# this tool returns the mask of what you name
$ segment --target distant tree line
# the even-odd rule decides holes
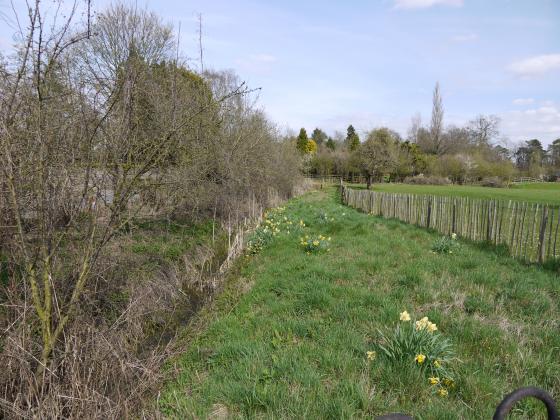
[[[436,84],[433,94],[432,116],[428,125],[423,125],[419,114],[413,117],[406,138],[386,126],[368,131],[361,140],[353,126],[349,125],[346,134],[336,133],[332,138],[319,128],[314,129],[311,139],[317,145],[316,149],[299,147],[300,152],[307,156],[305,170],[310,175],[339,175],[344,177],[361,176],[367,179],[368,184],[385,180],[400,182],[422,182],[422,178],[426,181],[459,183],[480,182],[490,185],[498,185],[520,175],[549,180],[560,179],[560,138],[554,141],[545,149],[539,140],[533,138],[514,148],[508,148],[502,144],[499,129],[500,119],[494,115],[478,115],[464,126],[444,125],[444,109],[439,84]]]

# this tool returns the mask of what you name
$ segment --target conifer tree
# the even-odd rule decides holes
[[[305,154],[307,150],[308,138],[305,128],[301,128],[299,134],[297,138],[296,146],[299,151],[303,154]]]
[[[354,151],[358,148],[360,144],[360,140],[358,135],[352,125],[349,125],[347,132],[346,143],[347,147],[350,151]]]

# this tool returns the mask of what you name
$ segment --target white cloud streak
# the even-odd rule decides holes
[[[441,6],[445,6],[462,7],[465,1],[461,0],[394,0],[394,5],[396,9],[423,9],[441,5]]]
[[[553,71],[560,71],[560,54],[546,54],[527,58],[519,61],[513,62],[508,68],[508,70],[521,77],[528,78],[540,76]]]
[[[560,109],[556,106],[542,106],[524,110],[517,110],[507,112],[501,115],[502,121],[502,131],[514,141],[528,140],[534,138],[540,139],[544,144],[548,144],[555,139],[560,137]]]
[[[533,104],[536,101],[532,98],[517,98],[512,101],[513,104],[521,106]]]

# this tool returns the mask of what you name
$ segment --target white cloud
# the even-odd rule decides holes
[[[532,98],[519,98],[515,99],[511,102],[515,105],[520,105],[520,106],[533,104],[534,103],[534,99]]]
[[[427,8],[439,5],[460,7],[463,6],[464,0],[394,0],[394,4],[395,8],[400,9],[418,9]]]
[[[543,106],[524,110],[509,111],[501,115],[502,121],[502,132],[515,141],[526,140],[534,138],[540,139],[544,144],[548,144],[555,139],[560,137],[560,108],[553,106]]]
[[[471,34],[467,34],[457,35],[453,37],[452,36],[452,41],[457,42],[470,42],[478,40],[478,35],[473,33],[469,33]]]
[[[560,54],[546,54],[527,58],[513,63],[507,68],[517,75],[523,77],[530,77],[539,76],[551,71],[560,70]]]

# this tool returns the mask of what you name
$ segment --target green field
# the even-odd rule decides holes
[[[420,419],[489,419],[504,394],[519,386],[534,385],[547,389],[557,398],[560,393],[560,365],[558,355],[560,347],[560,276],[557,272],[523,264],[509,257],[505,250],[459,242],[453,254],[436,254],[430,249],[441,235],[409,225],[367,215],[341,205],[333,188],[307,194],[288,203],[284,215],[305,222],[304,232],[282,230],[259,254],[241,259],[225,290],[185,331],[180,347],[185,352],[169,366],[169,380],[157,401],[162,414],[171,418],[369,418],[373,415],[398,411],[411,413]],[[379,330],[392,329],[399,323],[399,313],[406,309],[416,320],[425,315],[438,325],[439,333],[453,342],[457,358],[449,366],[454,369],[456,386],[445,396],[438,396],[413,360],[397,365],[381,355],[368,362],[366,352],[375,349],[379,339]],[[306,254],[299,242],[302,234],[332,236],[330,252]],[[514,418],[545,418],[540,404],[522,403],[516,407]]]
[[[488,199],[512,200],[553,205],[560,206],[560,183],[537,183],[514,185],[509,188],[494,188],[475,186],[471,186],[451,185],[447,186],[417,185],[392,183],[374,184],[373,189],[379,191],[401,193],[422,194],[444,196],[455,196]],[[360,184],[359,188],[366,188]]]

